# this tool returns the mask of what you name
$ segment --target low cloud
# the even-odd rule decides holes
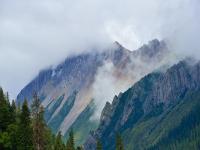
[[[116,77],[115,75],[116,69],[112,63],[113,62],[105,62],[105,64],[101,67],[98,69],[92,89],[93,89],[92,95],[94,100],[95,105],[97,106],[95,110],[95,112],[91,119],[94,120],[98,120],[100,117],[101,112],[107,101],[112,102],[114,95],[118,94],[118,93],[123,91],[126,90],[129,85],[131,85],[131,82],[126,79],[125,79],[127,77],[124,77],[124,78],[123,80]]]
[[[81,0],[73,1],[61,0],[57,1],[53,0],[0,0],[0,7],[0,85],[10,92],[13,99],[21,89],[43,68],[53,64],[57,64],[65,58],[71,55],[79,54],[86,51],[91,51],[117,40],[126,47],[132,50],[136,49],[144,43],[154,38],[165,39],[173,50],[181,54],[199,56],[199,48],[200,30],[199,26],[200,22],[200,0],[170,0],[166,1],[160,0],[151,1],[141,0],[120,0],[116,1],[112,0]]]
[[[103,66],[99,68],[96,74],[94,82],[92,86],[92,97],[96,106],[95,112],[91,118],[91,120],[99,120],[102,110],[107,102],[113,103],[112,102],[115,95],[119,95],[120,92],[124,92],[125,91],[133,85],[143,77],[149,73],[153,71],[164,71],[165,66],[164,68],[163,66],[168,65],[168,67],[176,62],[176,57],[172,56],[170,51],[164,50],[162,55],[157,55],[153,58],[155,59],[147,60],[149,59],[143,60],[140,56],[138,57],[132,56],[129,63],[124,67],[120,69],[111,62],[109,61],[105,61]]]

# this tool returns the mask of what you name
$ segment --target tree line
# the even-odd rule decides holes
[[[16,106],[15,100],[10,103],[8,93],[5,94],[2,88],[0,88],[0,150],[77,150],[81,150],[81,147],[75,148],[73,130],[70,131],[68,140],[67,140],[66,144],[63,142],[61,132],[56,135],[53,134],[46,124],[44,118],[44,109],[41,104],[39,97],[35,93],[33,96],[33,102],[29,107],[27,100],[25,99],[22,105]]]
[[[125,150],[124,147],[122,138],[120,134],[118,133],[117,132],[115,139],[115,149],[118,150]],[[101,140],[97,139],[96,144],[96,150],[103,150],[103,146],[102,145]]]
[[[0,88],[0,150],[83,150],[82,146],[75,147],[74,133],[72,129],[69,133],[68,140],[64,144],[63,138],[60,131],[57,135],[54,135],[48,127],[44,119],[44,109],[41,104],[40,100],[36,93],[33,96],[33,100],[31,105],[29,107],[28,101],[25,99],[22,105],[17,106],[14,100],[10,102],[8,93],[5,94],[2,88]],[[116,140],[116,150],[124,150],[122,141],[121,136],[117,133]],[[97,140],[96,150],[102,150],[102,145],[100,140]]]

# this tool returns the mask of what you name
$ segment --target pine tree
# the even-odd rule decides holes
[[[123,142],[121,137],[120,134],[117,134],[116,137],[116,150],[124,150]]]
[[[62,136],[60,131],[56,137],[55,143],[54,150],[64,150],[65,148],[65,146],[62,141]]]
[[[3,89],[0,87],[0,101],[1,101],[5,100],[5,97]]]
[[[2,132],[6,131],[7,128],[10,123],[10,113],[9,106],[9,102],[7,101],[2,88],[0,88],[0,132]]]
[[[33,98],[33,102],[31,106],[32,110],[32,114],[33,130],[33,134],[34,148],[37,150],[42,150],[47,149],[49,142],[48,144],[49,137],[47,136],[51,136],[47,133],[48,131],[48,129],[43,116],[44,116],[44,110],[42,106],[41,105],[40,99],[38,98],[37,94],[34,94]]]
[[[83,147],[81,146],[79,146],[75,149],[78,150],[83,150]]]
[[[46,150],[54,150],[55,138],[55,137],[52,133],[50,129],[47,127],[45,131],[45,135],[44,139],[46,140],[45,149]]]
[[[20,121],[18,125],[18,140],[17,149],[24,150],[32,150],[33,148],[33,143],[31,123],[30,112],[29,110],[27,101],[25,100],[22,106],[22,110],[19,117],[19,121]]]
[[[45,122],[43,117],[44,113],[44,108],[40,105],[40,101],[36,94],[34,98],[33,104],[32,107],[32,120],[31,117],[30,112],[28,107],[28,103],[25,99],[21,108],[19,104],[17,108],[16,107],[14,100],[10,105],[8,93],[6,97],[3,91],[0,87],[0,149],[5,150],[3,149],[10,150],[30,150],[34,149],[39,150],[54,150],[54,147],[55,139],[49,128],[47,126]],[[62,150],[66,149],[61,139],[62,148],[60,149],[58,150]]]
[[[11,105],[10,106],[10,119],[11,123],[15,124],[16,122],[17,113],[16,115],[17,112],[16,111],[16,106],[14,100],[13,100]]]
[[[96,146],[96,150],[102,150],[102,144],[100,140],[98,138]]]
[[[16,135],[17,131],[16,118],[16,113],[12,105],[10,105],[8,93],[7,93],[5,97],[2,87],[1,89],[0,87],[0,149],[10,149],[15,150],[16,148]]]
[[[10,150],[11,148],[11,143],[9,134],[7,132],[3,132],[1,133],[0,134],[0,149],[3,150]]]
[[[69,134],[69,139],[67,140],[66,149],[69,150],[75,150],[75,146],[74,137],[74,133],[72,128]]]
[[[19,141],[18,137],[18,133],[17,135],[18,129],[18,127],[16,123],[12,123],[14,124],[10,124],[8,127],[7,132],[9,136],[10,144],[11,142],[10,146],[11,150],[17,150],[17,147],[16,147],[18,144],[18,139]]]

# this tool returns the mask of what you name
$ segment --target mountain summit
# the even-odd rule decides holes
[[[169,52],[167,49],[166,44],[162,41],[154,40],[135,51],[126,50],[120,43],[116,42],[110,47],[100,52],[91,52],[67,58],[64,62],[60,64],[55,68],[46,69],[41,71],[36,78],[23,88],[17,97],[17,103],[22,103],[25,98],[27,98],[30,105],[33,92],[37,92],[42,102],[42,104],[45,108],[45,118],[48,124],[56,134],[60,130],[64,136],[71,127],[77,128],[75,135],[81,144],[83,141],[83,135],[81,129],[81,124],[87,123],[88,128],[84,130],[85,137],[91,129],[96,129],[98,124],[98,114],[97,110],[101,111],[107,100],[112,100],[115,94],[125,90],[141,78],[155,69],[166,63]],[[101,100],[96,98],[101,94]],[[93,119],[96,113],[97,119]],[[113,89],[112,93],[107,91]],[[85,117],[85,121],[80,119]]]
[[[92,132],[91,133],[85,145],[86,150],[96,150],[96,139],[101,140],[103,145],[103,149],[115,150],[115,139],[116,133],[121,134],[124,139],[124,143],[127,150],[131,150],[135,149],[139,150],[150,149],[184,149],[188,149],[184,147],[199,145],[194,142],[199,140],[199,134],[200,120],[199,116],[200,100],[200,62],[193,64],[189,63],[186,61],[182,61],[167,70],[166,72],[160,73],[153,73],[149,74],[133,85],[133,86],[123,93],[121,93],[113,99],[112,103],[107,102],[102,112],[99,126],[96,131]]]

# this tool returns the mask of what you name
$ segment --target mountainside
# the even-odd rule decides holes
[[[168,51],[165,43],[157,40],[153,40],[136,51],[130,51],[125,48],[116,42],[109,48],[101,52],[92,52],[68,58],[62,63],[55,68],[51,68],[41,71],[38,76],[22,89],[17,98],[17,103],[22,103],[25,98],[27,98],[30,105],[33,92],[37,92],[45,109],[45,118],[49,126],[50,126],[54,133],[61,131],[64,136],[69,129],[72,125],[76,130],[77,139],[81,144],[86,137],[90,130],[96,129],[98,124],[98,119],[92,119],[96,113],[96,109],[99,101],[96,99],[99,91],[101,95],[107,92],[108,89],[116,89],[109,95],[102,96],[103,100],[109,96],[113,97],[116,94],[126,89],[132,85],[142,77],[166,63],[168,56]],[[83,133],[81,125],[77,124],[87,124],[88,127]],[[81,120],[81,116],[85,116],[86,120]],[[106,84],[113,87],[105,87],[104,83]],[[109,82],[111,77],[112,83]],[[108,80],[105,79],[109,76]],[[104,103],[100,105],[104,106]]]
[[[96,147],[96,139],[102,140],[103,148],[111,150],[115,149],[115,137],[117,133],[121,133],[126,150],[163,149],[198,149],[200,146],[200,119],[199,115],[200,105],[200,62],[196,63],[185,60],[178,63],[170,68],[165,72],[152,73],[146,76],[123,93],[121,93],[113,99],[112,104],[107,102],[102,112],[100,122],[98,129],[90,133],[90,135],[84,146],[86,150],[94,150]]]

